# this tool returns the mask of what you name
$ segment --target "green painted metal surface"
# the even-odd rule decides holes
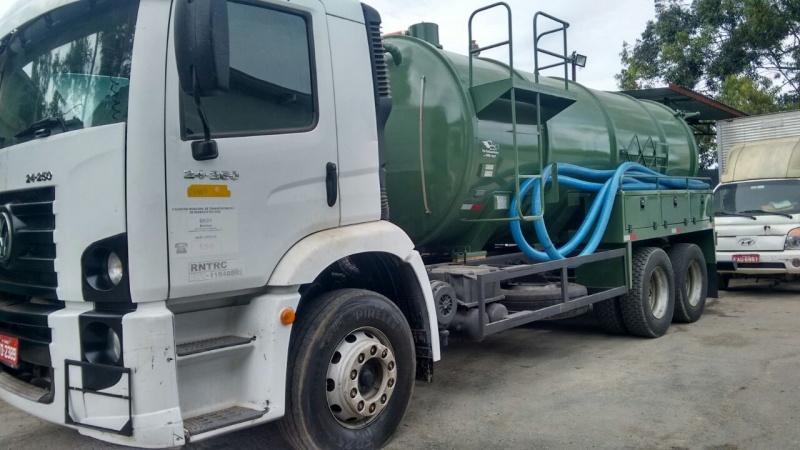
[[[697,169],[697,149],[691,130],[671,109],[656,103],[639,101],[624,95],[591,90],[570,81],[565,92],[563,79],[540,78],[540,84],[533,83],[534,74],[515,71],[517,78],[510,80],[508,66],[488,59],[473,58],[473,86],[470,90],[468,57],[441,50],[422,40],[407,36],[388,36],[384,39],[403,55],[400,65],[388,57],[394,107],[386,129],[387,186],[392,220],[407,232],[420,250],[429,252],[478,251],[496,243],[509,241],[507,223],[470,221],[508,217],[508,200],[514,191],[516,158],[514,154],[510,101],[507,94],[509,83],[516,87],[517,138],[519,173],[533,175],[539,172],[539,156],[535,93],[541,93],[542,117],[548,119],[542,130],[544,144],[542,164],[571,163],[598,169],[614,168],[624,161],[637,161],[668,175],[694,176]],[[547,205],[545,217],[552,235],[566,237],[582,218],[586,202],[562,189],[555,202]]]

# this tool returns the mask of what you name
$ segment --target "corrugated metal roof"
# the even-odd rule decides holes
[[[691,123],[710,122],[738,117],[747,116],[747,114],[704,95],[687,88],[670,83],[668,87],[625,91],[620,92],[641,100],[649,100],[664,104],[674,109],[696,114],[687,118],[687,122]]]

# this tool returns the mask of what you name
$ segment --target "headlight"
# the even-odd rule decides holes
[[[110,326],[101,322],[91,322],[84,330],[82,338],[84,355],[89,362],[97,364],[116,364],[120,361],[122,354],[122,346],[120,337],[116,331]]]
[[[123,282],[125,274],[124,260],[120,253],[110,248],[103,246],[98,246],[84,253],[82,259],[84,276],[87,283],[94,291],[102,291],[107,292],[112,291]]]
[[[791,230],[788,234],[786,238],[785,245],[785,250],[796,250],[800,249],[800,228],[796,228]]]
[[[107,273],[110,280],[113,284],[115,286],[119,284],[123,277],[123,266],[122,262],[117,254],[113,252],[110,252],[107,259],[106,264]]]

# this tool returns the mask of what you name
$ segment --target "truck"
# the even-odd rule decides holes
[[[391,439],[411,401],[415,380],[430,382],[448,339],[481,340],[494,333],[539,320],[562,318],[592,310],[608,332],[654,338],[664,335],[672,322],[695,322],[702,316],[707,296],[714,296],[716,270],[710,186],[697,178],[698,148],[682,114],[660,104],[589,89],[568,80],[567,22],[541,12],[533,16],[535,65],[531,73],[515,68],[511,6],[499,2],[475,11],[467,24],[471,46],[465,56],[441,48],[435,23],[418,24],[397,35],[382,36],[379,12],[355,0],[34,0],[19,3],[0,24],[0,397],[13,407],[103,441],[144,448],[178,446],[273,421],[295,448],[378,448]],[[485,18],[488,10],[504,12],[507,40],[482,45],[474,17]],[[508,49],[507,63],[488,58],[486,52]],[[543,46],[548,35],[565,44],[556,49]]]
[[[800,111],[789,111],[779,113],[745,117],[719,122],[717,126],[718,162],[721,183],[715,189],[715,205],[719,288],[727,289],[732,278],[751,278],[772,280],[776,282],[797,280],[800,276],[800,178]]]

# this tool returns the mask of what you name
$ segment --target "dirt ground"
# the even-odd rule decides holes
[[[434,384],[417,383],[410,409],[388,449],[582,448],[613,449],[800,449],[800,309],[800,284],[747,284],[734,282],[731,289],[709,303],[702,319],[693,325],[673,324],[666,336],[656,339],[608,336],[600,331],[591,314],[564,322],[540,323],[491,336],[481,343],[453,342],[443,352],[443,360],[437,364]],[[0,448],[108,449],[117,447],[81,436],[75,431],[43,422],[0,402]],[[275,426],[271,424],[188,446],[194,449],[246,448],[287,448]]]

